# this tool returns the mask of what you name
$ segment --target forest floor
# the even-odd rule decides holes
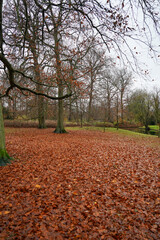
[[[160,221],[158,212],[160,204],[159,187],[158,183],[160,156],[160,140],[156,137],[144,137],[121,134],[107,131],[106,133],[95,131],[71,131],[67,134],[54,134],[52,129],[38,130],[40,129],[8,129],[6,136],[6,146],[8,152],[15,160],[12,164],[4,167],[0,167],[0,239],[47,239],[51,240],[76,239],[101,239],[110,240],[119,239],[142,240],[160,239],[158,231]]]

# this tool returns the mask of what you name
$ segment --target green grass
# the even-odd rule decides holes
[[[111,132],[124,135],[131,136],[135,136],[139,137],[137,136],[148,137],[157,137],[157,136],[146,134],[130,131],[129,130],[119,129],[117,130],[116,128],[108,127],[106,129],[105,127],[105,132]],[[100,127],[90,126],[85,127],[85,126],[81,128],[82,127],[74,126],[76,127],[72,126],[74,127],[68,127],[64,128],[68,131],[71,130],[82,130],[97,131],[104,132],[104,127]],[[6,134],[10,133],[14,133],[18,131],[20,131],[20,129],[12,128],[7,128],[9,127],[5,128],[5,132]]]
[[[150,129],[153,130],[159,130],[159,126],[157,125],[149,125]]]
[[[157,125],[149,125],[150,130],[159,130],[159,126]],[[145,126],[144,126],[140,128],[145,128]]]
[[[131,136],[135,136],[150,137],[157,137],[157,136],[146,134],[135,132],[127,130],[119,129],[117,130],[116,128],[108,127],[110,128],[105,128],[105,132],[110,132],[126,135]],[[104,132],[104,128],[102,127],[82,127],[84,128],[76,127],[66,127],[66,130],[84,130],[95,131],[99,131]]]
[[[87,126],[81,127],[83,128],[76,126],[78,127],[66,127],[67,130],[84,130],[95,131],[99,131],[104,132],[104,127],[99,127],[91,126]],[[105,128],[105,132],[107,129],[111,129],[109,128]]]

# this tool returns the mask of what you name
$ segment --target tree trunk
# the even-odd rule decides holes
[[[44,104],[44,100],[43,96],[38,96],[38,128],[43,129],[46,127],[45,122],[45,117]]]
[[[69,110],[68,117],[68,121],[72,121],[72,105],[71,96],[69,99]]]
[[[37,53],[36,48],[36,40],[35,42],[36,37],[34,36],[31,40],[30,45],[31,51],[33,55],[34,64],[34,68],[36,83],[36,91],[39,92],[43,92],[43,88],[41,76],[41,72],[40,65],[38,61],[38,57],[39,53]],[[45,120],[44,103],[44,97],[39,95],[37,96],[38,108],[38,128],[42,129],[46,127],[45,124]]]
[[[159,139],[160,137],[160,124],[159,124],[158,137]]]
[[[9,162],[10,164],[10,159],[11,159],[8,154],[5,147],[5,137],[4,126],[3,117],[2,108],[1,99],[0,102],[0,166],[4,166],[8,164]]]
[[[54,28],[55,27],[54,31],[55,47],[56,66],[57,79],[58,91],[58,97],[62,97],[63,95],[63,81],[61,69],[60,52],[59,48],[58,31],[58,26],[55,22]],[[64,126],[63,107],[63,101],[64,100],[60,99],[58,101],[58,112],[57,125],[55,130],[54,133],[66,133],[66,129],[65,131]]]
[[[149,130],[148,124],[146,124],[145,127],[145,134],[148,134]]]
[[[106,123],[107,111],[105,107],[104,110],[104,127],[103,131],[105,132]]]
[[[81,124],[81,129],[83,126],[83,112],[81,110],[80,116]]]
[[[149,125],[148,120],[148,113],[145,120],[145,133],[148,134],[149,130],[149,126],[148,123]]]
[[[61,101],[59,98],[58,103],[58,112],[57,125],[55,130],[54,133],[66,133],[66,129],[65,131],[64,126],[63,109],[63,102],[62,98]],[[58,95],[59,97],[63,96],[63,88],[59,83],[58,90]]]
[[[14,97],[13,100],[13,119],[17,118],[16,117],[16,97]]]
[[[68,111],[69,109],[68,117],[68,121],[72,121],[72,99],[70,95],[69,100],[69,107]],[[74,76],[73,77],[74,73],[72,61],[72,58],[70,61],[70,76],[71,82],[73,80]],[[70,84],[70,89],[72,87],[70,83],[69,86]]]
[[[88,122],[90,122],[91,118],[91,111],[92,107],[93,93],[93,86],[94,82],[92,70],[91,71],[91,81],[90,90],[89,99],[88,114]]]
[[[124,114],[123,103],[123,91],[121,91],[121,123],[125,122],[124,121],[124,119],[123,112]]]
[[[76,100],[76,121],[78,125],[79,123],[79,109],[77,99]]]
[[[119,114],[118,116],[119,112],[119,106],[118,108],[119,103],[118,99],[118,95],[117,96],[116,110],[116,113],[117,117],[116,115],[117,119],[117,124],[116,122],[117,131],[119,128]]]
[[[146,108],[145,122],[145,133],[148,134],[149,130],[149,116],[150,106],[150,102],[148,99],[147,110]]]
[[[37,98],[38,102],[37,100],[38,106],[38,128],[43,129],[46,127],[45,123],[45,119],[44,104],[44,97],[39,95],[38,96]],[[36,61],[34,62],[35,72],[37,84],[37,91],[39,92],[43,92],[43,88],[41,84],[42,80],[41,82],[40,69],[38,62]]]
[[[108,122],[111,122],[111,102],[110,95],[108,92],[107,101],[107,118]]]

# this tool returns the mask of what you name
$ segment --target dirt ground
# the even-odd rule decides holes
[[[160,235],[158,231],[160,221],[159,216],[160,196],[158,195],[160,184],[158,183],[160,158],[160,139],[153,137],[141,137],[129,136],[108,132],[104,133],[96,131],[71,131],[67,134],[54,134],[52,129],[39,130],[39,129],[12,129],[6,133],[6,145],[8,153],[16,160],[11,165],[4,167],[0,167],[0,239],[55,239],[59,240],[68,239],[104,239],[108,240],[119,239],[142,240],[160,239]]]

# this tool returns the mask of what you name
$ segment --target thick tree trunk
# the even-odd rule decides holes
[[[72,99],[70,95],[69,100],[69,106],[68,111],[69,109],[68,116],[68,121],[72,121]],[[73,68],[72,59],[70,61],[70,80],[72,81],[74,77],[74,72]],[[70,89],[72,87],[70,83],[69,86],[70,84]],[[69,94],[69,89],[68,92]]]
[[[63,95],[63,80],[61,69],[60,51],[59,47],[58,32],[58,26],[56,22],[55,25],[54,35],[55,43],[55,48],[56,66],[57,79],[58,91],[58,97],[62,97]],[[66,133],[66,130],[64,128],[64,124],[63,107],[63,101],[64,100],[60,99],[58,101],[58,112],[57,125],[55,130],[54,133]]]
[[[64,124],[63,109],[63,100],[60,100],[59,98],[58,103],[58,112],[57,121],[57,125],[55,130],[54,133],[66,133],[66,130],[64,128]],[[58,95],[59,97],[63,96],[63,88],[59,83],[58,90]]]
[[[43,92],[43,88],[41,76],[41,72],[40,65],[38,61],[38,57],[39,53],[37,53],[36,48],[36,40],[35,42],[36,37],[34,36],[31,41],[30,44],[31,51],[33,55],[34,64],[34,68],[36,83],[36,88],[37,92]],[[38,108],[38,128],[42,129],[46,127],[45,123],[45,119],[44,102],[44,97],[39,95],[37,98]]]
[[[45,122],[45,118],[44,103],[44,97],[39,95],[37,98],[38,98],[38,102],[37,100],[38,106],[38,128],[42,129],[46,127]],[[38,63],[35,63],[35,69],[37,70],[35,70],[37,85],[37,91],[39,92],[43,92],[43,87],[42,89],[41,82],[40,71]]]
[[[4,166],[9,163],[10,163],[10,159],[11,159],[8,154],[5,147],[5,139],[4,124],[3,119],[2,108],[1,99],[0,101],[0,166]]]

